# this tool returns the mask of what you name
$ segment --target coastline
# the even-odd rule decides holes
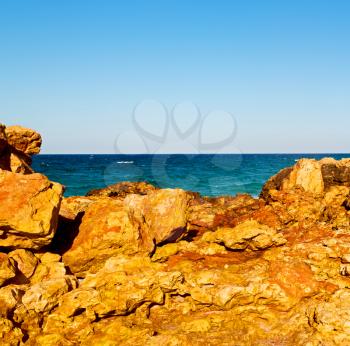
[[[257,199],[247,194],[206,197],[199,193],[177,188],[163,188],[144,182],[120,182],[101,189],[97,186],[85,196],[63,197],[63,186],[34,171],[31,166],[32,156],[40,152],[41,138],[35,131],[19,127],[0,126],[0,249],[0,294],[1,310],[0,329],[4,341],[11,345],[69,345],[73,344],[114,345],[235,345],[276,344],[291,345],[350,344],[350,250],[350,159],[325,158],[318,160],[307,158],[282,167],[280,171],[265,181]]]

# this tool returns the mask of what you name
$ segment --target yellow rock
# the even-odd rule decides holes
[[[39,174],[23,175],[1,170],[0,171],[0,235],[0,246],[12,248],[27,248],[38,249],[49,244],[56,231],[58,218],[58,213],[62,195],[63,189],[60,184],[50,182],[47,178]]]
[[[9,253],[9,257],[13,259],[15,263],[17,268],[25,277],[25,278],[30,279],[34,272],[39,262],[39,258],[35,257],[33,253],[28,250],[22,249],[17,249]]]
[[[135,254],[138,250],[140,235],[138,229],[134,228],[130,221],[126,210],[122,201],[106,197],[108,198],[102,198],[89,205],[83,217],[78,229],[78,233],[74,240],[72,245],[68,251],[64,253],[63,260],[73,273],[80,277],[84,277],[89,272],[97,272],[104,264],[107,259],[114,255],[123,253],[130,254]]]
[[[240,224],[234,228],[220,228],[214,232],[208,232],[204,234],[202,240],[210,242],[215,242],[224,244],[227,248],[235,250],[243,250],[249,248],[253,250],[259,250],[268,248],[272,246],[279,246],[285,244],[286,241],[281,234],[270,228],[264,225],[259,224],[254,219]]]
[[[125,202],[134,225],[141,228],[142,237],[145,239],[145,243],[151,244],[154,242],[157,244],[168,242],[174,242],[186,233],[187,215],[186,211],[191,197],[188,193],[180,189],[163,189],[149,192],[147,196],[142,196],[133,194],[126,197]]]
[[[7,255],[3,253],[0,253],[0,287],[7,281],[16,276],[16,270],[14,265],[14,261]]]

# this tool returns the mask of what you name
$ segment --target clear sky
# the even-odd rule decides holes
[[[232,151],[251,152],[350,152],[350,1],[328,0],[257,1],[241,0],[184,1],[82,0],[0,0],[0,122],[7,124],[21,124],[38,130],[44,137],[43,153],[114,153],[117,135],[133,129],[131,117],[134,108],[145,99],[157,100],[170,110],[177,104],[186,101],[198,106],[202,115],[217,109],[235,114],[237,131]],[[227,122],[219,117],[208,127],[218,139],[227,128]],[[143,114],[149,121],[144,127],[156,127],[161,123],[147,106]],[[133,151],[134,139],[126,135],[124,147]],[[171,151],[181,151],[174,139],[167,147]],[[188,118],[184,110],[179,116],[184,122]]]

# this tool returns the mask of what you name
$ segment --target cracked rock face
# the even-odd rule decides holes
[[[7,127],[1,124],[0,125],[0,169],[8,170],[17,173],[28,174],[33,173],[31,166],[31,156],[35,155],[39,153],[42,141],[40,134],[39,134],[33,130],[19,126],[13,126]]]
[[[293,346],[350,345],[350,191],[349,160],[324,159],[320,161],[303,160],[277,174],[266,183],[259,199],[246,195],[210,198],[178,189],[154,189],[144,185],[125,183],[85,197],[66,197],[61,204],[62,187],[39,174],[22,174],[0,169],[0,336],[2,345],[133,345],[189,345],[248,345],[276,345]],[[35,153],[33,137],[23,131],[24,140],[16,139],[17,149],[26,155]],[[0,128],[0,151],[9,146],[4,127]]]
[[[27,248],[38,249],[50,243],[53,237],[57,227],[58,215],[63,189],[60,184],[51,182],[44,176],[40,174],[35,174],[25,175],[14,173],[8,171],[0,170],[0,247],[15,248]]]

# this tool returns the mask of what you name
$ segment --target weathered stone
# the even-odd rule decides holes
[[[269,179],[263,188],[261,196],[266,199],[268,196],[268,190],[280,190],[287,191],[297,187],[301,187],[306,192],[315,194],[319,194],[323,193],[324,189],[324,183],[323,181],[321,165],[318,161],[310,159],[300,159],[297,163],[293,168],[284,169],[275,176]]]
[[[95,199],[87,197],[74,196],[74,197],[63,198],[62,201],[60,208],[59,214],[62,219],[70,221],[75,221],[79,215],[80,214],[84,213],[89,206],[89,205],[95,201]]]
[[[138,229],[134,228],[130,221],[126,210],[122,201],[110,198],[101,198],[93,203],[87,208],[79,226],[77,234],[69,250],[63,254],[63,262],[69,267],[72,272],[79,276],[84,276],[88,272],[95,272],[103,266],[105,261],[110,257],[120,253],[130,254],[134,254],[138,251],[138,247],[140,236]]]
[[[36,268],[34,273],[30,279],[30,283],[33,284],[41,283],[42,281],[60,278],[64,278],[66,274],[66,268],[63,262],[61,262],[61,256],[51,253],[48,252],[40,254],[36,254],[40,261]]]
[[[33,130],[19,126],[10,126],[5,129],[8,144],[16,150],[25,154],[30,155],[34,155],[39,153],[42,142],[41,136]]]
[[[19,304],[20,303],[26,287],[25,286],[13,285],[12,284],[4,287],[0,288],[0,317],[10,318],[18,303]]]
[[[204,232],[210,230],[214,230],[218,227],[223,226],[225,222],[228,218],[232,223],[233,219],[238,219],[240,216],[249,214],[259,209],[264,203],[264,202],[255,199],[248,195],[238,195],[234,197],[229,196],[212,198],[197,196],[190,201],[188,211],[188,229],[195,235],[200,235]]]
[[[5,125],[4,125],[0,123],[0,156],[4,150],[5,149],[7,145],[7,141],[5,131]]]
[[[8,170],[15,173],[28,174],[33,173],[31,166],[31,156],[39,153],[41,144],[41,136],[33,130],[18,126],[4,127],[6,126],[0,124],[0,169]]]
[[[17,268],[19,272],[23,274],[26,279],[30,279],[34,272],[39,262],[38,258],[34,256],[34,254],[28,250],[22,249],[17,249],[9,253],[9,257],[13,259]]]
[[[57,227],[58,215],[63,189],[60,184],[50,182],[47,178],[39,174],[23,175],[1,170],[0,171],[0,231],[1,235],[0,240],[0,246],[12,248],[27,248],[38,249],[50,243]]]
[[[282,171],[266,183],[259,199],[246,195],[209,198],[181,190],[159,190],[142,183],[124,183],[94,192],[90,197],[70,197],[64,200],[60,208],[61,189],[41,175],[24,175],[0,171],[0,246],[19,248],[6,254],[0,254],[0,304],[0,330],[1,344],[8,345],[143,345],[199,345],[282,345],[287,346],[346,345],[350,343],[350,254],[350,160],[335,160],[327,158],[320,161],[301,159],[295,166]],[[27,154],[34,154],[37,146],[28,134],[22,142],[13,134],[14,146],[10,145],[0,126],[0,152],[2,133],[4,146],[0,166],[7,162],[9,169],[28,173],[29,166],[22,171],[21,165]],[[19,156],[18,165],[15,158],[3,161],[6,154]],[[56,228],[59,207],[59,228],[49,245]]]
[[[14,261],[5,254],[4,253],[0,253],[0,287],[7,281],[11,279],[15,276],[16,272],[15,266],[14,265]]]
[[[15,327],[13,323],[9,320],[4,318],[0,318],[0,334],[1,344],[4,346],[18,346],[20,345],[22,341],[24,336],[22,332],[19,328]]]
[[[308,308],[308,316],[310,325],[314,328],[316,332],[313,337],[314,341],[328,345],[346,345],[350,343],[350,289],[342,289],[333,294],[330,298],[325,301],[322,301]]]
[[[108,197],[119,198],[123,198],[130,194],[146,195],[150,192],[154,191],[158,188],[146,182],[121,182],[116,184],[109,186],[105,188],[92,190],[87,193],[86,196]]]
[[[169,242],[173,242],[182,237],[187,231],[186,227],[187,221],[187,209],[191,195],[180,189],[162,189],[148,194],[147,196],[129,195],[125,198],[125,204],[128,209],[129,215],[135,228],[141,228],[142,240],[147,247],[151,248],[153,243],[157,244]]]
[[[233,228],[220,228],[214,232],[208,232],[204,234],[202,239],[209,242],[214,242],[224,244],[228,248],[234,250],[243,250],[248,248],[254,250],[260,250],[268,248],[272,246],[279,246],[285,244],[287,240],[283,239],[283,235],[268,227],[260,224],[255,221],[247,221]]]
[[[41,313],[48,312],[54,307],[58,304],[59,297],[73,289],[77,286],[77,281],[73,276],[65,275],[67,276],[45,280],[39,283],[32,285],[25,293],[22,298],[22,303],[24,308],[28,311],[32,310],[37,313]]]

